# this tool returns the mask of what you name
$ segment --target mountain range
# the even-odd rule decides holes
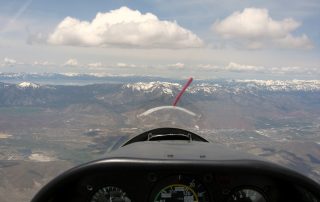
[[[157,78],[124,77],[120,79],[110,76],[102,77],[79,75],[0,74],[0,132],[0,173],[3,177],[0,181],[0,201],[28,201],[39,188],[58,173],[71,166],[101,157],[107,152],[118,147],[129,138],[144,131],[158,127],[179,127],[195,132],[212,141],[237,149],[244,150],[289,167],[320,181],[320,161],[319,157],[320,139],[320,80],[194,80],[178,104],[182,109],[158,106],[170,106],[186,81]],[[14,195],[6,196],[9,190],[16,190]]]

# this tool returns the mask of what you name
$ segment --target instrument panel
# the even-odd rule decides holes
[[[124,202],[144,201],[155,202],[212,202],[225,201],[232,202],[236,201],[255,202],[266,202],[279,201],[278,185],[274,181],[262,176],[247,175],[203,173],[170,173],[162,172],[132,173],[132,175],[129,170],[125,173],[121,173],[109,175],[101,173],[93,176],[89,176],[81,181],[79,187],[73,191],[73,196],[81,196],[76,201],[105,202],[113,201]]]
[[[243,164],[243,162],[235,162],[229,165],[219,166],[209,163],[201,162],[194,163],[176,162],[166,161],[168,162],[129,160],[120,160],[110,160],[93,162],[65,173],[43,188],[37,197],[33,202],[44,201],[57,202],[55,201],[82,202],[189,202],[280,202],[284,201],[297,202],[319,202],[314,193],[309,192],[301,186],[289,181],[279,173],[274,173],[265,168],[257,169],[260,165],[256,161]]]

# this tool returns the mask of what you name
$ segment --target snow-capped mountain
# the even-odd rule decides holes
[[[219,92],[223,92],[235,94],[244,93],[253,93],[259,91],[281,92],[302,91],[307,92],[320,91],[320,80],[286,80],[282,81],[278,80],[235,80],[233,81],[226,81],[222,82],[220,81],[216,83],[212,82],[208,83],[199,83],[193,84],[187,89],[187,93],[194,94],[200,94],[209,95],[214,94]],[[158,81],[156,82],[143,82],[131,83],[123,85],[122,89],[130,89],[135,92],[139,92],[150,93],[162,91],[162,94],[172,95],[176,92],[182,89],[182,85],[178,83],[162,82]]]
[[[242,88],[252,89],[256,89],[272,91],[319,91],[320,89],[320,80],[236,80],[235,82],[240,83],[238,84],[243,84]]]
[[[157,77],[148,77],[129,75],[111,75],[103,73],[100,74],[96,73],[85,74],[75,73],[0,73],[0,82],[19,83],[26,81],[34,83],[43,84],[48,84],[57,85],[55,84],[64,85],[84,85],[102,83],[111,83],[109,82],[116,83],[141,82],[148,82],[157,80],[162,81],[168,81],[168,79]]]
[[[134,92],[137,91],[139,92],[150,93],[157,91],[162,91],[163,93],[164,94],[173,95],[173,92],[177,90],[181,89],[182,86],[180,84],[176,83],[164,82],[157,81],[155,82],[142,82],[132,83],[126,84],[122,86],[122,89],[130,89]]]
[[[37,84],[29,82],[24,82],[17,84],[17,87],[22,88],[35,88],[33,89],[38,88],[41,86],[38,84]]]
[[[90,74],[81,74],[67,73],[63,74],[51,73],[0,73],[0,81],[3,82],[22,84],[20,87],[35,87],[34,85],[30,85],[24,82],[36,84],[83,85],[102,83],[119,83],[123,84],[122,90],[131,90],[135,92],[140,92],[149,93],[156,92],[167,95],[173,95],[177,91],[181,90],[184,81],[173,80],[171,79],[152,77],[124,76],[112,76],[104,74],[100,75]],[[234,93],[234,94],[259,91],[284,92],[297,91],[320,91],[320,80],[200,80],[195,80],[187,90],[187,92],[192,94],[199,93],[206,95],[222,92]]]
[[[227,116],[226,121],[233,119],[235,124],[242,124],[242,118],[254,114],[260,115],[267,114],[271,117],[276,117],[284,114],[288,117],[298,114],[302,116],[306,114],[319,114],[320,104],[320,81],[316,80],[312,81],[293,80],[291,81],[269,81],[253,80],[219,81],[208,82],[196,81],[190,85],[186,93],[180,101],[179,105],[197,113],[208,110],[220,119],[214,119],[219,122],[221,117]],[[169,82],[156,81],[148,82],[140,82],[115,83],[111,83],[88,85],[76,85],[72,86],[58,85],[41,85],[29,82],[23,82],[18,84],[0,83],[0,107],[23,106],[27,106],[49,108],[61,108],[72,106],[69,110],[80,111],[86,109],[85,105],[90,108],[107,109],[109,113],[120,113],[132,110],[134,111],[142,107],[146,110],[155,107],[167,105],[171,105],[175,97],[183,87],[183,81]],[[239,114],[233,114],[234,110]],[[220,124],[224,124],[223,120]]]

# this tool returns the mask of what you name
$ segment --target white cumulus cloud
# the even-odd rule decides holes
[[[246,73],[254,73],[262,75],[263,74],[283,75],[287,74],[308,75],[313,75],[318,74],[320,73],[320,69],[315,67],[290,66],[264,66],[256,65],[242,64],[235,62],[230,62],[226,65],[222,66],[220,66],[209,64],[203,64],[197,65],[198,70],[200,71],[221,72],[225,72]]]
[[[20,62],[12,58],[6,57],[1,61],[0,62],[0,67],[11,67],[19,65],[23,65],[26,63]]]
[[[8,57],[4,58],[3,63],[5,65],[13,65],[17,64],[17,61],[11,58],[6,58]]]
[[[119,62],[115,65],[118,67],[124,67],[122,68],[131,67],[136,67],[138,66],[134,64],[130,64]]]
[[[79,64],[77,60],[77,59],[72,58],[70,59],[69,59],[62,65],[67,66],[78,66]]]
[[[176,22],[164,21],[159,20],[158,17],[150,13],[143,14],[136,10],[132,10],[126,7],[121,7],[121,8],[104,13],[97,13],[96,17],[91,22],[87,21],[83,21],[70,17],[66,17],[63,21],[58,24],[53,33],[48,36],[47,42],[51,44],[58,45],[91,46],[106,47],[110,46],[150,48],[177,48],[200,47],[203,45],[202,40],[192,32],[178,25]]]
[[[179,68],[184,68],[185,66],[185,64],[180,62],[177,62],[177,63],[169,65],[170,67]]]
[[[225,68],[225,70],[229,71],[240,72],[260,72],[265,70],[266,69],[262,66],[247,65],[235,63],[236,62],[230,62]]]
[[[283,47],[290,48],[304,48],[309,49],[313,48],[313,44],[308,37],[304,34],[301,36],[295,37],[290,34],[289,34],[283,38],[277,39],[275,39],[275,43],[276,42]]]
[[[104,65],[100,62],[96,62],[94,63],[90,63],[87,65],[91,68],[98,68],[103,66]]]
[[[232,14],[226,18],[222,20],[218,20],[212,25],[212,29],[221,36],[226,39],[240,39],[244,43],[244,39],[248,48],[262,48],[266,46],[271,44],[278,47],[287,48],[296,48],[309,49],[313,47],[312,43],[308,37],[304,34],[301,36],[293,36],[292,33],[295,30],[301,25],[301,23],[291,18],[287,18],[282,20],[275,20],[271,18],[267,9],[253,8],[246,8],[241,12],[237,11]]]
[[[47,61],[39,61],[37,60],[33,62],[33,65],[38,66],[36,65],[43,66],[53,65],[53,64]]]

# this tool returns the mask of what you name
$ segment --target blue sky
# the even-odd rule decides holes
[[[109,75],[144,75],[178,77],[184,77],[193,76],[197,78],[253,78],[320,79],[320,28],[319,24],[320,16],[320,2],[316,0],[307,0],[303,1],[293,0],[272,1],[228,0],[224,1],[172,0],[163,1],[157,0],[151,1],[93,0],[89,1],[77,0],[62,1],[36,0],[14,0],[12,1],[0,1],[0,72],[28,72],[91,73]]]

